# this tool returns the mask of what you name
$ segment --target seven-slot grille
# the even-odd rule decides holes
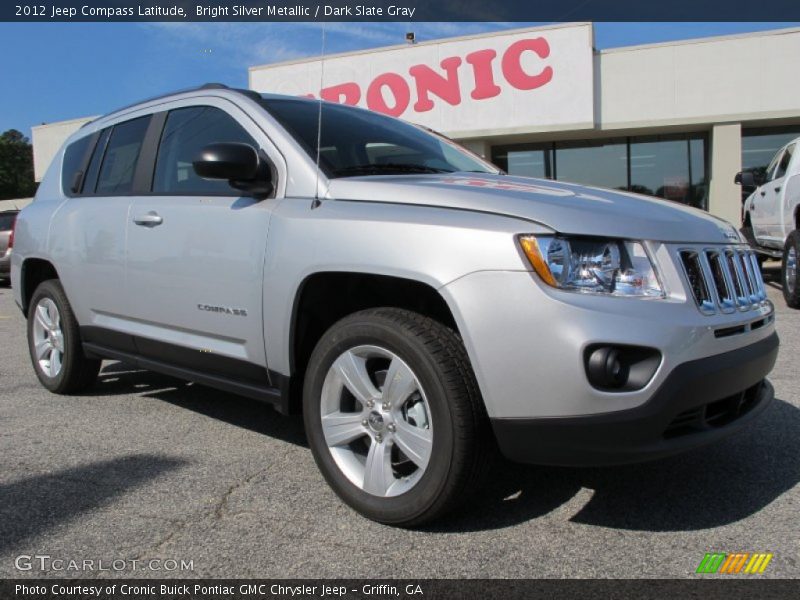
[[[738,247],[721,247],[700,249],[683,249],[678,252],[694,298],[702,313],[710,315],[718,312],[731,313],[738,310],[745,311],[759,306],[766,298],[766,292],[756,256],[751,250]]]

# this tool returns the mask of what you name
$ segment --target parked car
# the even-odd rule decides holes
[[[449,140],[402,121],[354,107],[212,86],[143,102],[102,117],[74,133],[57,154],[32,203],[19,214],[12,265],[15,299],[27,318],[30,356],[41,385],[58,394],[78,393],[96,382],[101,359],[119,360],[267,402],[284,414],[302,410],[310,448],[324,477],[342,499],[368,518],[412,527],[450,511],[474,491],[496,444],[510,460],[554,465],[605,465],[659,458],[715,441],[753,423],[774,397],[767,379],[778,350],[774,313],[751,250],[733,226],[703,212],[658,199],[552,181],[508,176]]]
[[[752,190],[745,202],[743,212],[743,229],[752,246],[763,256],[782,260],[782,283],[784,298],[790,308],[800,308],[800,287],[797,275],[797,264],[800,253],[800,138],[796,138],[778,151],[765,171],[744,171],[737,174],[735,180],[745,190]]]
[[[14,210],[0,212],[0,281],[8,282],[10,275],[10,263],[11,249],[13,245],[13,231],[16,218],[19,211]]]

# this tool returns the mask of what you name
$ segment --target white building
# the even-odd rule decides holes
[[[800,49],[800,29],[782,29],[752,34],[708,38],[597,51],[593,47],[593,28],[591,22],[514,30],[329,56],[322,62],[318,58],[249,68],[249,87],[260,92],[321,95],[328,100],[361,105],[428,126],[453,137],[510,172],[633,190],[699,206],[736,223],[740,215],[740,189],[732,183],[737,170],[766,165],[774,152],[787,140],[800,134],[800,79],[792,75]],[[77,120],[33,128],[36,175],[39,179],[61,140],[86,120]]]

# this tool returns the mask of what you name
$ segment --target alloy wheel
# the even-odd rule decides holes
[[[63,332],[61,324],[61,318],[58,308],[52,299],[45,297],[38,302],[34,310],[33,336],[35,356],[41,371],[47,376],[51,378],[57,377],[62,368],[65,349]]]
[[[369,494],[381,497],[397,496],[410,490],[419,482],[425,472],[431,457],[433,442],[433,426],[430,409],[423,389],[416,375],[400,357],[385,348],[364,344],[345,351],[333,362],[327,373],[322,387],[321,410],[322,430],[329,450],[337,466],[350,482]]]

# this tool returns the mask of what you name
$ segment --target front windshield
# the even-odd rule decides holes
[[[403,121],[372,112],[333,103],[323,102],[320,153],[320,167],[329,178],[370,175],[467,172],[494,173],[499,171],[450,140]],[[286,98],[266,98],[261,102],[268,111],[304,148],[315,161],[316,157],[320,103],[305,100]]]

